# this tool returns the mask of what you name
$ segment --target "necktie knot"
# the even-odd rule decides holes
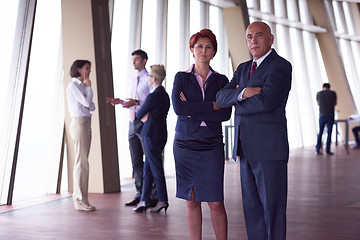
[[[252,64],[251,70],[250,73],[250,78],[256,69],[257,65],[256,61],[255,60]]]

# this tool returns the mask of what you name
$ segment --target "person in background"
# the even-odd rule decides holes
[[[190,50],[193,56],[195,63],[187,70],[176,74],[174,81],[172,93],[172,100],[174,111],[178,115],[174,142],[173,147],[175,161],[177,186],[176,197],[186,200],[187,208],[187,220],[191,240],[202,239],[202,215],[201,202],[207,202],[210,208],[213,228],[217,240],[227,239],[227,216],[224,204],[224,194],[223,189],[225,157],[221,122],[229,119],[231,114],[231,108],[221,108],[215,101],[216,93],[229,82],[227,77],[213,70],[210,66],[211,59],[215,56],[217,49],[217,43],[215,35],[208,29],[204,29],[191,36],[189,42]]]
[[[170,104],[170,100],[168,95],[162,85],[163,80],[165,79],[166,73],[164,65],[150,65],[151,70],[148,76],[149,85],[153,88],[153,92],[148,95],[142,107],[136,114],[137,118],[142,120],[144,124],[139,134],[144,137],[145,157],[142,193],[138,207],[133,209],[136,212],[145,212],[149,203],[152,187],[152,183],[155,182],[158,195],[158,202],[156,207],[149,211],[153,213],[159,213],[163,208],[166,212],[169,205],[163,165],[162,155],[167,139],[167,127],[166,120]]]
[[[335,92],[330,89],[330,83],[323,83],[323,90],[317,93],[316,98],[317,102],[319,106],[319,131],[317,139],[316,150],[317,155],[322,155],[322,135],[324,130],[325,124],[327,128],[326,153],[328,155],[332,155],[334,154],[330,151],[332,130],[334,122],[334,109],[337,102],[337,97]]]
[[[240,64],[235,72],[231,82],[218,92],[216,100],[219,105],[223,107],[235,106],[235,133],[233,157],[236,161],[236,156],[240,156],[240,172],[242,197],[246,228],[249,240],[286,240],[286,219],[288,174],[287,167],[289,156],[289,146],[287,132],[287,122],[285,110],[290,89],[291,89],[292,69],[291,63],[277,54],[275,50],[271,48],[275,36],[271,33],[271,29],[265,22],[253,22],[246,28],[246,44],[253,59]]]
[[[360,149],[360,137],[359,139],[360,126],[356,126],[358,127],[354,127],[352,130],[352,131],[354,135],[355,141],[355,145],[351,147],[353,148],[351,149]]]
[[[357,126],[353,128],[352,127],[352,131],[355,139],[355,145],[352,146],[352,149],[360,149],[360,137],[359,139],[360,126]],[[355,121],[360,122],[360,116],[359,114],[356,114],[349,116],[349,120],[357,120]]]
[[[81,211],[93,211],[97,208],[89,204],[88,195],[89,164],[88,159],[91,142],[91,120],[92,114],[89,112],[95,110],[95,106],[93,102],[93,93],[89,77],[91,70],[91,63],[87,60],[75,60],[70,69],[70,74],[72,78],[72,82],[68,86],[66,91],[68,107],[71,118],[70,132],[75,144],[75,157],[73,175],[73,198],[75,209]]]
[[[136,114],[142,107],[152,88],[148,84],[148,72],[145,67],[148,59],[148,55],[144,50],[139,49],[132,52],[132,58],[134,69],[138,72],[137,76],[133,78],[131,88],[130,98],[124,100],[117,98],[107,98],[106,102],[113,105],[120,104],[125,108],[130,109],[130,115],[128,139],[133,171],[135,182],[136,194],[133,200],[132,200],[124,204],[127,206],[136,206],[140,201],[142,191],[144,158],[144,146],[143,137],[139,133],[139,129],[141,129],[143,125],[141,119],[136,118]],[[152,195],[149,201],[149,206],[155,206],[157,203],[157,199],[155,187],[153,187]]]

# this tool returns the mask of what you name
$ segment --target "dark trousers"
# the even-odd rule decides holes
[[[359,139],[360,126],[356,126],[358,127],[354,127],[352,130],[352,131],[354,135],[356,144],[359,145],[360,145],[360,137]]]
[[[152,187],[152,183],[155,182],[155,184],[158,196],[158,200],[161,202],[167,202],[168,198],[166,185],[163,165],[162,154],[166,142],[159,142],[149,136],[144,136],[145,150],[145,155],[146,157],[144,165],[144,172],[143,177],[144,177],[142,193],[140,201],[149,201],[151,193]]]
[[[244,214],[248,238],[250,240],[286,240],[286,218],[287,196],[287,160],[279,161],[250,161],[242,154],[240,157],[240,172]]]
[[[132,163],[133,173],[135,180],[136,194],[135,198],[140,198],[142,193],[143,181],[144,154],[145,150],[144,145],[144,140],[142,136],[138,133],[140,128],[143,126],[143,122],[139,119],[135,118],[134,122],[129,122],[129,134],[128,132],[129,147],[131,158]],[[157,199],[156,190],[153,183],[151,198],[153,199]]]
[[[334,115],[324,115],[319,117],[319,133],[317,139],[316,151],[319,152],[322,147],[322,137],[325,125],[326,125],[327,129],[326,151],[326,153],[330,152],[331,138],[332,130],[334,122]]]
[[[135,119],[134,122],[129,122],[129,134],[128,132],[129,148],[131,157],[134,179],[135,177],[136,197],[141,197],[143,178],[143,168],[144,162],[143,158],[144,154],[144,148],[143,137],[139,134],[137,133],[140,128],[141,128],[143,124],[139,119]]]

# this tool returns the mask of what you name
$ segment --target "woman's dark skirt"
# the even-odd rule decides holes
[[[187,200],[190,200],[192,189],[194,189],[195,197],[195,201],[204,202],[219,202],[224,200],[223,188],[224,172],[224,147],[222,135],[217,136],[207,127],[200,127],[195,133],[187,134],[177,132],[175,136],[173,148],[175,161],[177,188],[176,197]]]

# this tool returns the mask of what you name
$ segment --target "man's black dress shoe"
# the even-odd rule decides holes
[[[134,198],[132,201],[125,203],[125,206],[135,206],[140,202],[140,198]]]
[[[329,151],[330,152],[326,152],[327,155],[334,155],[334,153],[333,153]]]

